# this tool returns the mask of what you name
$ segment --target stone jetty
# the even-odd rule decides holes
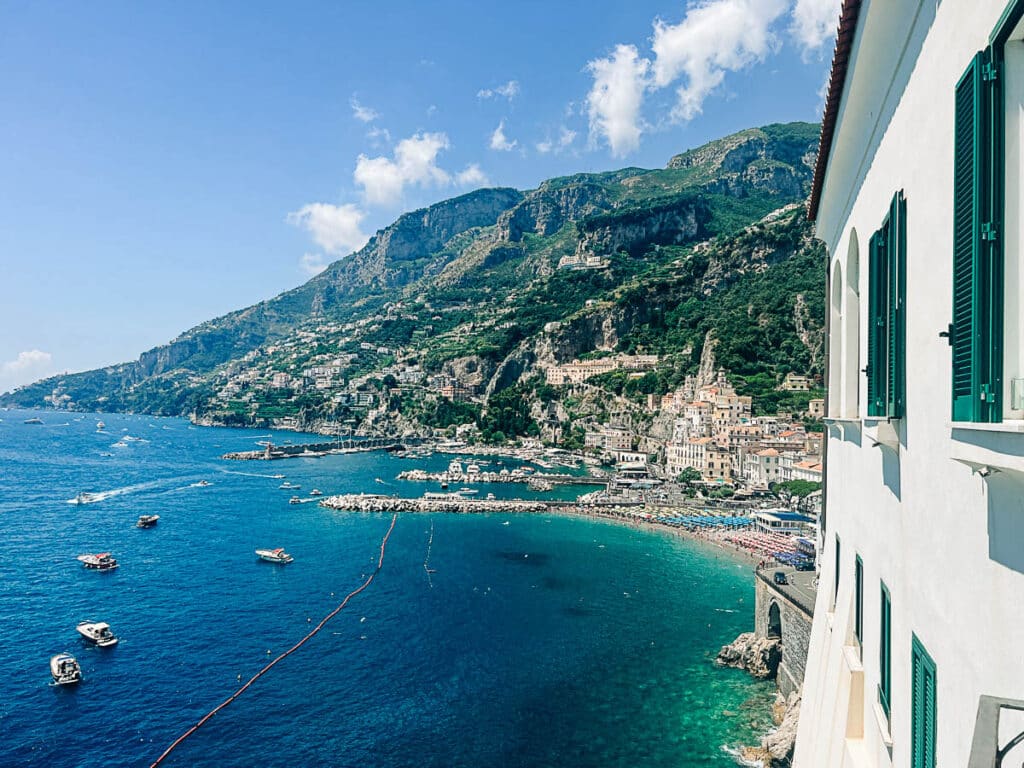
[[[342,454],[368,452],[380,450],[395,452],[405,450],[405,444],[397,442],[391,438],[371,438],[356,440],[349,439],[329,442],[278,446],[268,443],[263,449],[257,450],[225,453],[221,458],[232,460],[274,460],[292,458],[322,457],[331,454]]]
[[[328,497],[320,501],[320,506],[339,510],[369,512],[413,512],[488,513],[521,513],[544,512],[555,506],[552,502],[525,500],[487,500],[456,498],[450,495],[443,498],[404,498],[367,494],[348,494]],[[566,502],[558,502],[558,506],[564,506]]]

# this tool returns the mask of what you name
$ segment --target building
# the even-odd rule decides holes
[[[809,391],[812,387],[813,382],[810,377],[789,372],[787,373],[780,388],[785,391]]]
[[[819,419],[823,418],[825,414],[824,399],[818,398],[809,400],[808,404],[807,415],[813,419]]]
[[[670,443],[666,449],[666,470],[669,477],[674,478],[688,468],[699,471],[703,480],[714,482],[732,482],[732,461],[728,450],[717,445],[712,437],[701,437],[687,440],[681,443]]]
[[[779,509],[780,510],[766,510],[754,512],[751,517],[755,529],[764,533],[773,533],[789,535],[803,535],[814,522],[813,518],[800,514]]]
[[[794,759],[795,768],[860,766],[912,768],[1020,766],[1024,760],[1024,744],[1011,741],[1024,727],[1024,613],[1018,605],[1024,590],[1024,331],[1024,21],[1023,0],[895,0],[883,2],[844,1],[808,213],[828,250],[828,343],[825,490],[819,541],[820,577]]]

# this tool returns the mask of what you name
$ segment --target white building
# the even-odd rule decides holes
[[[825,496],[819,547],[821,571],[794,762],[796,768],[868,766],[993,768],[997,746],[1011,746],[1002,766],[1022,765],[1024,748],[1009,741],[1024,730],[1024,681],[1024,411],[1019,385],[1024,374],[1024,263],[1021,256],[1024,215],[1024,0],[889,0],[883,2],[844,1],[809,212],[829,252],[829,346]]]

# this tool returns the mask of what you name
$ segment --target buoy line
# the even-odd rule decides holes
[[[217,713],[229,705],[279,662],[296,651],[314,636],[356,596],[365,590],[373,581],[383,564],[387,543],[397,521],[397,514],[395,514],[388,529],[381,542],[379,556],[376,568],[361,585],[347,595],[341,603],[321,620],[315,627],[296,643],[267,664],[229,697],[202,717],[199,721],[179,737],[151,764],[151,768],[156,768],[179,746]]]
[[[428,583],[431,589],[433,587],[432,582],[431,575],[433,571],[429,566],[429,562],[434,534],[434,524],[432,520],[431,525],[430,534],[428,539],[425,558],[424,560],[423,567],[428,577]]]

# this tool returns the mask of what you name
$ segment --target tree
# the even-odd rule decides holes
[[[692,487],[697,482],[702,481],[702,474],[696,469],[692,467],[686,467],[677,477],[678,482],[688,487]]]

